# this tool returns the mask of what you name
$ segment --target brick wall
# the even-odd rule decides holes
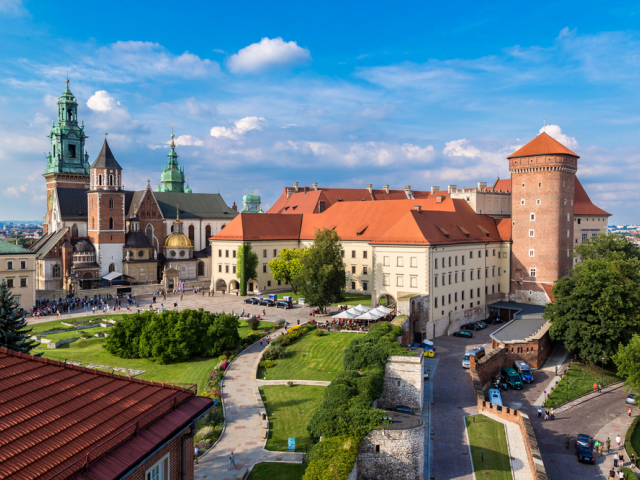
[[[423,357],[421,353],[419,356],[407,357],[409,356],[391,356],[388,360],[385,367],[384,384],[384,389],[382,395],[377,402],[378,408],[387,409],[391,409],[400,406],[407,406],[421,413],[423,406],[424,389],[423,366]]]
[[[170,470],[169,479],[182,479],[182,434],[173,439],[160,450],[147,460],[138,466],[127,478],[133,480],[145,480],[145,472],[169,452],[170,456]],[[193,437],[186,439],[186,452],[187,480],[194,480],[194,454]],[[185,435],[189,433],[189,428],[183,432]]]

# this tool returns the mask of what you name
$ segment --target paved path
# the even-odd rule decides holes
[[[256,383],[258,386],[269,385],[285,385],[291,381],[295,385],[301,385],[322,386],[327,386],[332,382],[326,381],[320,381],[298,380],[257,380]]]
[[[601,457],[596,456],[596,462],[601,474],[605,478],[609,478],[608,474],[613,466],[614,462],[613,458],[615,453],[621,453],[625,456],[625,461],[624,465],[619,462],[619,466],[624,466],[630,467],[629,457],[624,447],[624,439],[626,432],[633,421],[638,414],[637,408],[632,411],[632,416],[630,417],[626,413],[617,417],[617,418],[606,425],[598,432],[595,438],[604,443],[608,437],[611,439],[611,449],[609,455],[605,454]],[[622,440],[622,446],[618,449],[615,438],[618,434]],[[616,473],[619,469],[615,468]],[[606,452],[606,447],[604,451]]]
[[[482,414],[492,419],[505,425],[509,451],[511,466],[514,476],[514,480],[533,480],[533,475],[528,461],[526,449],[521,429],[518,424],[504,420],[499,417],[488,412],[484,411]]]
[[[555,409],[557,415],[571,409],[584,403],[609,393],[621,393],[621,391],[617,391],[623,388],[623,382],[619,382],[608,386],[602,389],[601,393],[594,392],[584,395],[569,402]]]
[[[258,391],[258,384],[270,384],[270,382],[256,382],[256,372],[263,350],[267,347],[256,343],[242,352],[226,370],[223,382],[223,400],[225,415],[225,429],[217,444],[200,458],[199,464],[195,466],[195,479],[206,478],[212,480],[235,480],[236,472],[228,471],[228,458],[231,451],[235,452],[237,469],[252,468],[257,462],[281,462],[302,463],[303,453],[271,452],[264,449],[268,424],[268,420],[262,420],[262,414],[265,410]],[[270,335],[273,337],[280,334],[283,330],[279,330]]]
[[[540,370],[547,372],[551,375],[552,371],[554,374],[551,379],[537,399],[533,404],[536,407],[541,407],[543,406],[547,396],[543,391],[551,392],[562,378],[558,373],[566,371],[571,360],[572,357],[563,345],[557,345],[552,353]]]

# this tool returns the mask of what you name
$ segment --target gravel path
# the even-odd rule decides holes
[[[514,480],[533,480],[533,476],[527,458],[527,454],[521,429],[518,425],[512,422],[506,421],[485,411],[481,413],[505,425],[506,429],[511,466],[514,474]]]

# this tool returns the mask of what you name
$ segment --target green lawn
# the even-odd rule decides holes
[[[262,369],[259,373],[259,378],[263,379],[265,372],[268,380],[309,380],[330,381],[343,370],[343,357],[345,351],[353,339],[362,334],[331,332],[321,337],[316,337],[313,331],[306,334],[289,346],[285,347],[286,355],[285,359],[275,361],[275,367],[268,369]]]
[[[602,368],[598,366],[590,366],[574,363],[572,363],[568,372],[549,395],[545,403],[545,407],[549,408],[556,407],[579,396],[592,391],[594,383],[601,383],[603,388],[612,383],[624,380],[605,368],[604,370],[604,382]],[[567,389],[567,380],[570,382]]]
[[[332,304],[332,306],[345,305],[356,305],[361,304],[365,306],[371,306],[371,295],[366,295],[350,293],[344,293],[345,300],[344,301]],[[288,296],[292,297],[294,302],[298,300],[302,295],[291,292],[285,292],[283,293],[277,293],[278,299],[282,299],[284,296]],[[384,306],[386,300],[383,298],[381,302]]]
[[[240,325],[238,331],[241,338],[243,338],[254,332],[248,325],[246,320],[240,320]],[[272,327],[274,323],[266,321],[260,321],[259,328],[255,332],[260,332],[264,331],[264,329]]]
[[[89,320],[110,319],[119,320],[123,318],[123,314],[115,314],[113,315],[100,315],[83,317],[81,316],[71,319],[61,320],[57,320],[55,316],[51,316],[52,321],[29,325],[29,327],[33,329],[32,334],[36,334],[47,331],[70,328],[70,327],[62,324],[62,322],[71,323],[77,320],[83,320],[81,321]],[[87,330],[93,330],[92,328]]]
[[[483,415],[475,415],[475,424],[473,415],[465,417],[465,421],[471,449],[472,461],[476,478],[480,478],[490,480],[504,480],[513,479],[510,463],[507,443],[504,425]]]
[[[301,464],[279,463],[259,463],[254,466],[247,480],[301,480],[305,471],[305,466]]]
[[[269,436],[266,446],[266,450],[279,451],[288,451],[288,438],[296,438],[296,451],[305,451],[313,443],[306,429],[307,424],[320,405],[324,394],[325,387],[315,386],[298,385],[291,387],[284,385],[261,386],[260,391],[269,419]]]

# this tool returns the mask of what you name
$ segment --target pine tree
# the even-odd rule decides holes
[[[20,311],[18,301],[11,292],[4,279],[0,284],[0,346],[12,350],[24,353],[28,353],[37,345],[36,341],[30,339],[31,328],[27,329],[26,312]]]

